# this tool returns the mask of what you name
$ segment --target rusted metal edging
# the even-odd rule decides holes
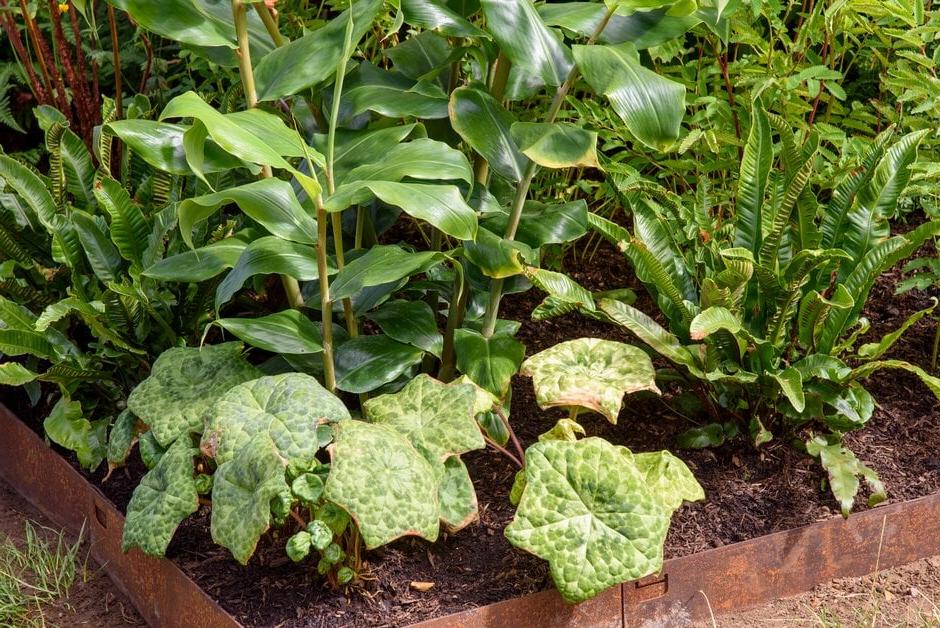
[[[711,616],[752,607],[809,591],[818,585],[837,578],[858,577],[940,554],[940,493],[855,514],[846,520],[836,518],[667,561],[660,575],[615,587],[590,601],[573,607],[566,605],[555,591],[546,591],[416,624],[416,628],[443,628],[529,626],[575,627],[598,626],[682,625],[685,621],[707,620]]]
[[[0,476],[27,500],[57,525],[76,534],[84,527],[93,557],[99,562],[115,584],[128,597],[150,626],[173,628],[237,628],[241,625],[181,571],[172,561],[148,556],[135,549],[125,554],[120,547],[125,518],[110,502],[62,457],[0,403]]]
[[[853,514],[848,520],[834,519],[667,561],[660,575],[612,588],[591,600],[575,606],[567,605],[553,589],[416,624],[420,628],[442,628],[527,626],[578,627],[633,627],[649,622],[662,625],[709,619],[710,615],[740,610],[811,590],[815,586],[837,578],[857,577],[940,554],[940,493]],[[161,627],[235,628],[241,625],[170,561],[149,557],[134,549],[126,555],[120,550],[124,516],[73,467],[0,403],[0,476],[55,523],[76,533],[85,525],[90,537],[92,554],[150,624]]]

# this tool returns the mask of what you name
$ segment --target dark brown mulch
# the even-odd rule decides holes
[[[169,551],[170,557],[242,622],[250,626],[402,625],[551,587],[545,563],[510,546],[501,533],[514,512],[507,499],[515,469],[506,459],[490,451],[465,455],[482,507],[480,522],[453,536],[444,535],[436,544],[408,538],[366,555],[366,573],[361,584],[338,593],[323,587],[312,563],[292,564],[283,557],[283,538],[266,537],[247,567],[239,566],[226,551],[210,543],[207,508],[182,525]],[[640,451],[669,448],[686,461],[707,492],[705,502],[684,506],[676,513],[666,545],[666,557],[680,556],[837,516],[838,506],[822,487],[823,473],[816,463],[777,440],[758,451],[738,443],[710,450],[694,451],[675,450],[674,439],[689,423],[673,414],[659,398],[629,398],[616,427],[597,417],[583,418],[588,432]],[[926,495],[940,490],[940,411],[935,400],[914,376],[902,371],[890,371],[874,376],[867,385],[880,404],[868,426],[845,440],[861,459],[872,466],[885,482],[891,503]],[[541,298],[535,291],[506,298],[502,316],[523,322],[520,335],[531,354],[567,339],[590,336],[632,341],[624,331],[574,315],[535,324],[527,316]],[[567,258],[567,271],[592,291],[633,286],[639,294],[638,307],[647,312],[656,311],[618,252],[603,244],[589,260]],[[872,338],[898,326],[910,313],[927,305],[927,297],[917,294],[893,296],[899,273],[897,268],[880,278],[866,315],[873,321]],[[561,415],[560,411],[539,411],[528,379],[517,378],[513,386],[512,421],[524,443],[531,443]],[[890,354],[927,367],[934,324],[926,319],[917,324]],[[143,470],[139,462],[117,473],[102,488],[120,507],[125,505]],[[431,591],[419,592],[409,585],[415,581],[435,583]]]

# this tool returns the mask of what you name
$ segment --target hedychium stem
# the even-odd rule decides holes
[[[455,263],[455,274],[443,343],[441,358],[441,367],[438,374],[438,379],[446,383],[452,381],[456,374],[455,333],[457,329],[463,324],[469,292],[469,287],[464,276],[463,267]]]
[[[511,207],[509,219],[504,236],[508,240],[514,240],[521,218],[522,212],[532,181],[537,170],[537,163],[529,161],[523,175],[516,188]],[[495,332],[504,279],[493,279],[491,282],[489,299],[484,317],[482,330],[483,336],[489,338]],[[580,76],[577,66],[573,65],[566,79],[556,91],[549,109],[543,122],[550,124],[554,122],[571,88]],[[616,6],[608,9],[605,15],[587,41],[585,45],[592,45],[597,39],[606,27],[614,13]]]
[[[346,57],[344,49],[344,54],[337,68],[330,117],[328,123],[327,148],[325,172],[328,193],[333,196],[336,187],[334,170],[336,133],[342,92],[344,83],[346,68]],[[331,217],[334,247],[338,269],[342,270],[345,265],[345,259],[342,223],[342,212],[335,212]],[[347,331],[350,337],[358,337],[358,325],[350,296],[343,299],[344,317]]]
[[[238,46],[237,54],[239,67],[239,71],[248,108],[255,108],[258,103],[256,88],[254,80],[249,45],[247,14],[246,6],[237,0],[232,0],[232,8]],[[302,307],[304,303],[299,284],[295,278],[285,275],[281,275],[281,282],[290,307],[296,309]],[[271,178],[273,174],[271,167],[266,165],[262,169],[262,178]]]
[[[264,2],[254,2],[253,5],[257,12],[262,22],[276,47],[280,47],[289,42],[279,30],[277,22],[270,9],[266,6]]]
[[[317,262],[320,290],[323,358],[324,370],[324,382],[327,389],[331,392],[335,392],[336,385],[335,368],[333,354],[332,314],[332,303],[330,295],[328,268],[327,263],[328,217],[327,213],[323,206],[322,197],[318,196],[316,200],[318,237],[317,248]]]
[[[508,80],[509,73],[511,68],[511,63],[509,59],[505,54],[501,53],[493,65],[489,82],[489,89],[490,93],[497,101],[502,100]],[[486,185],[489,178],[490,171],[489,162],[478,152],[475,156],[473,165],[474,173],[474,180],[481,185]]]
[[[436,322],[439,311],[439,295],[438,291],[433,289],[428,291],[425,297],[425,301],[431,310]],[[430,241],[430,250],[435,251],[440,251],[442,247],[442,241],[443,237],[441,231],[431,226],[432,231]],[[437,358],[433,354],[427,353],[422,362],[422,372],[429,374],[433,372],[438,362]]]

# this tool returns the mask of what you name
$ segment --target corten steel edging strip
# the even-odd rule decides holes
[[[718,615],[810,591],[813,587],[837,578],[863,576],[885,569],[940,554],[940,493],[857,513],[846,520],[837,518],[668,561],[659,575],[613,588],[593,600],[573,607],[565,604],[554,589],[416,624],[414,628],[519,627],[634,626],[648,625],[667,626],[710,619],[710,611]],[[611,612],[618,601],[622,604],[616,616]]]
[[[131,601],[149,625],[161,628],[239,628],[240,624],[181,571],[172,561],[148,556],[135,549],[126,554],[120,549],[124,517],[111,503],[64,459],[0,403],[0,476],[26,499],[57,525],[76,533],[84,527],[90,542],[91,553],[118,587]]]

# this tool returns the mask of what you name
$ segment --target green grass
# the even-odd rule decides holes
[[[0,626],[13,626],[22,627],[45,626],[44,607],[52,603],[66,600],[69,590],[79,574],[84,578],[86,573],[85,564],[79,564],[78,555],[81,543],[81,537],[73,544],[69,544],[62,533],[27,521],[25,525],[25,543],[18,545],[9,536],[0,542]]]

